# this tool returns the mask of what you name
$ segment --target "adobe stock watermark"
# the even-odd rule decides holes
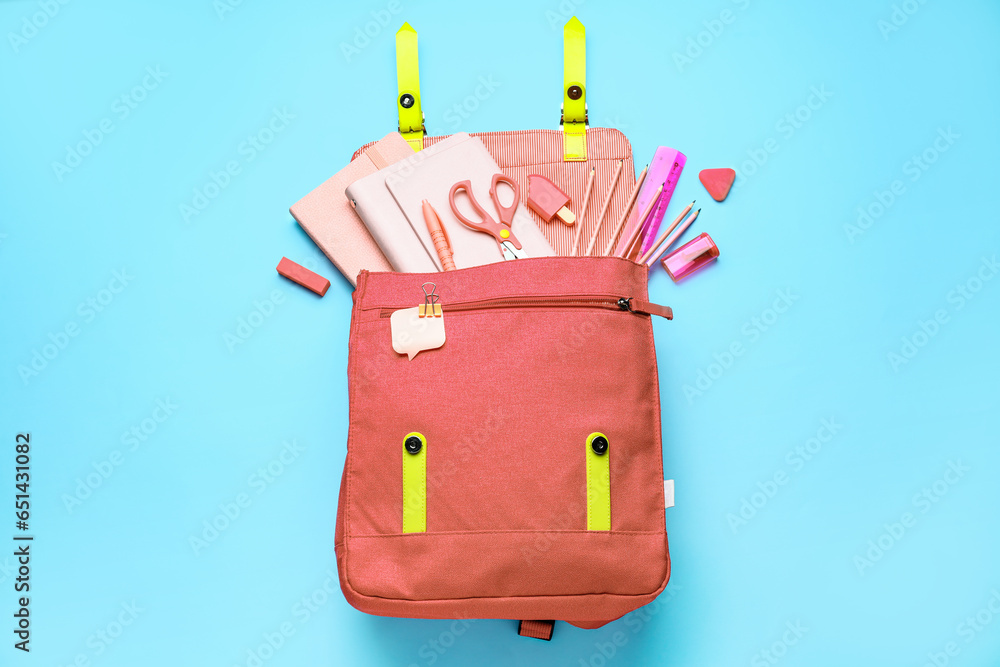
[[[990,592],[990,596],[981,608],[970,614],[957,624],[954,633],[966,646],[972,643],[1000,614],[1000,590],[993,588]],[[927,653],[927,660],[922,667],[945,667],[951,663],[952,659],[961,654],[962,647],[957,640],[948,640],[940,650],[932,650]]]
[[[254,499],[267,491],[305,451],[305,447],[293,439],[284,443],[278,455],[249,475],[246,482],[248,490],[239,492],[232,498],[224,501],[218,505],[218,511],[214,516],[204,520],[199,533],[189,535],[188,543],[196,557],[215,542],[252,506]]]
[[[577,9],[585,3],[585,0],[561,0],[555,10],[547,9],[544,13],[545,18],[551,30],[556,31],[561,31],[569,20],[577,13]]]
[[[757,490],[741,498],[739,508],[736,512],[727,513],[725,518],[734,536],[742,528],[748,525],[769,502],[775,498],[782,487],[786,486],[797,473],[804,469],[807,464],[816,458],[844,427],[834,417],[822,419],[814,435],[788,451],[784,458],[786,467],[780,467],[764,480],[756,483]]]
[[[553,510],[545,523],[547,530],[535,532],[531,546],[525,545],[520,546],[521,556],[527,565],[532,565],[536,559],[550,550],[562,531],[578,529],[582,526],[586,526],[587,509],[585,503],[569,500],[566,505],[558,511]]]
[[[1000,273],[1000,265],[995,254],[990,258],[983,257],[979,266],[972,276],[958,284],[947,293],[946,300],[948,307],[937,308],[930,318],[917,320],[916,330],[900,339],[900,348],[887,352],[887,359],[893,371],[898,374],[901,368],[909,364],[938,334],[944,325],[950,323],[952,315],[964,309],[967,304],[974,299],[987,283]]]
[[[902,178],[893,179],[884,189],[876,189],[870,198],[856,209],[856,218],[854,223],[845,224],[843,228],[849,243],[854,244],[855,240],[869,230],[874,224],[884,216],[899,198],[908,192],[907,184]],[[927,147],[904,162],[901,168],[902,174],[911,183],[918,182],[937,160],[954,145],[961,135],[955,132],[948,125],[947,129],[939,127],[935,138]]]
[[[74,144],[65,146],[66,152],[62,162],[54,160],[51,165],[58,182],[62,183],[66,176],[82,165],[85,159],[118,127],[117,123],[124,121],[148,98],[149,93],[157,89],[170,73],[163,72],[158,65],[146,67],[144,76],[137,85],[114,99],[110,107],[112,115],[102,118],[95,127],[82,130],[83,137]]]
[[[240,663],[235,663],[232,667],[261,667],[275,656],[297,632],[328,604],[331,598],[340,595],[337,574],[328,569],[322,583],[293,604],[286,619],[277,624],[273,630],[262,633],[260,642],[246,649]],[[476,620],[462,618],[453,621],[448,628],[423,644],[417,652],[426,665],[432,665],[451,648]],[[411,663],[411,667],[419,667],[418,663]]]
[[[0,564],[0,586],[6,582],[15,574],[17,574],[18,568],[17,564],[7,555]]]
[[[602,330],[597,324],[594,318],[586,318],[578,321],[569,326],[562,334],[551,341],[552,345],[544,347],[546,352],[552,351],[554,358],[550,361],[561,365],[576,359],[581,352],[587,349],[592,349],[605,343],[607,339],[602,334],[606,333],[606,329]]]
[[[375,10],[370,12],[371,20],[361,25],[355,26],[353,36],[350,42],[340,41],[339,48],[347,63],[351,62],[353,58],[359,55],[388,28],[394,17],[402,12],[403,7],[399,0],[390,0],[383,9]]]
[[[287,129],[291,121],[296,119],[296,115],[288,111],[286,106],[279,109],[273,107],[271,117],[257,130],[247,135],[245,139],[239,143],[236,149],[236,156],[226,161],[219,170],[209,170],[207,180],[203,185],[194,187],[192,199],[179,205],[179,214],[186,224],[205,211],[209,206],[232,182],[234,178],[242,173],[244,167],[252,163],[274,142],[277,137]]]
[[[164,423],[181,407],[168,397],[162,399],[157,397],[154,402],[155,406],[148,416],[135,423],[120,435],[121,449],[112,450],[105,459],[91,462],[92,471],[81,477],[76,477],[76,485],[71,493],[63,493],[61,499],[67,512],[71,514],[87,500],[93,496],[94,492],[105,484],[126,461],[126,453],[135,453],[149,441],[159,428]]]
[[[622,120],[620,116],[616,114],[613,116],[604,116],[592,115],[593,121],[593,127],[600,127],[617,129],[624,132],[630,128],[629,124]]]
[[[742,12],[749,8],[752,0],[732,0],[732,4],[736,6],[737,11],[728,8],[721,10],[717,16],[702,22],[704,29],[689,37],[683,51],[674,51],[672,57],[678,73],[683,73],[684,69],[692,64],[706,52],[725,31],[726,27],[736,22]]]
[[[811,86],[804,102],[791,111],[786,113],[776,121],[774,128],[782,140],[789,140],[832,98],[834,94],[826,88],[825,83],[818,86]],[[735,185],[741,187],[754,175],[767,164],[771,157],[780,150],[781,142],[778,137],[772,136],[765,140],[760,147],[751,148],[746,151],[747,157],[735,170],[737,175]]]
[[[949,461],[942,476],[923,488],[912,496],[911,503],[917,514],[910,511],[903,512],[897,521],[883,524],[883,531],[875,538],[868,541],[867,548],[860,554],[854,556],[853,563],[861,577],[878,562],[916,526],[920,517],[928,513],[948,494],[949,490],[971,471],[970,467],[962,464],[961,460]]]
[[[71,0],[40,0],[37,4],[39,10],[22,17],[20,29],[16,32],[10,31],[7,36],[9,44],[15,54],[19,53],[22,47],[27,45],[29,41],[37,36],[61,10]]]
[[[698,368],[694,382],[684,384],[682,390],[690,405],[707,391],[733,367],[737,360],[745,354],[749,345],[757,342],[761,336],[772,328],[800,297],[789,288],[776,290],[774,300],[756,316],[752,317],[739,328],[742,338],[736,339],[720,352],[713,353],[713,360],[704,368]]]
[[[445,111],[443,115],[443,120],[448,126],[448,131],[438,126],[432,127],[428,124],[428,134],[435,136],[456,132],[484,103],[492,97],[494,93],[502,84],[494,78],[493,74],[478,77],[477,84],[471,93]]]
[[[928,0],[903,0],[903,2],[892,5],[892,10],[887,19],[881,18],[877,21],[876,26],[879,30],[882,36],[884,41],[888,41],[892,33],[897,32],[908,22],[910,18],[916,14]]]
[[[123,602],[114,614],[112,619],[100,627],[85,639],[85,650],[80,651],[64,666],[61,662],[58,667],[91,667],[93,660],[102,656],[116,643],[120,640],[126,630],[134,624],[141,614],[145,613],[145,608],[139,607],[134,599],[130,602]]]
[[[791,648],[797,645],[810,629],[803,626],[800,620],[785,622],[785,629],[780,638],[776,640],[769,646],[759,651],[752,656],[750,662],[751,667],[768,667],[778,664],[788,653]]]
[[[429,158],[426,151],[419,151],[410,155],[394,164],[394,170],[386,176],[385,181],[387,186],[391,187],[397,185],[401,185],[416,172],[416,168]]]
[[[620,655],[620,651],[658,615],[662,610],[683,588],[680,584],[670,583],[660,595],[652,602],[624,616],[622,620],[629,633],[619,630],[615,630],[606,637],[606,641],[594,641],[594,651],[586,658],[579,658],[579,667],[604,667],[612,662],[614,658]]]
[[[232,667],[262,667],[280,651],[302,626],[306,624],[323,608],[327,605],[331,597],[339,595],[338,578],[337,574],[328,569],[324,572],[325,578],[322,583],[306,594],[293,604],[289,612],[289,617],[279,623],[273,630],[262,633],[260,642],[246,649],[243,657]]]
[[[212,7],[219,21],[224,21],[228,14],[232,14],[239,7],[243,5],[244,0],[213,0]]]
[[[231,355],[238,347],[246,343],[263,324],[274,314],[278,307],[285,302],[285,295],[280,289],[273,289],[268,296],[261,300],[254,300],[253,307],[247,315],[237,318],[237,323],[233,333],[227,331],[223,333],[223,340]]]
[[[90,324],[114,302],[134,278],[124,266],[120,271],[112,271],[112,277],[102,289],[79,303],[76,309],[76,314],[79,319],[69,319],[58,331],[47,333],[47,342],[42,343],[40,347],[33,348],[30,353],[30,360],[25,364],[18,365],[17,370],[23,386],[27,386],[33,378],[38,377],[70,344],[82,331],[82,325]]]
[[[459,618],[451,622],[449,626],[420,646],[416,653],[423,663],[410,663],[408,667],[418,667],[422,664],[428,666],[436,664],[465,634],[473,624],[478,621],[475,619]]]
[[[287,618],[276,625],[273,630],[261,633],[260,642],[246,649],[240,661],[233,663],[233,667],[263,667],[280,651],[297,632],[328,604],[331,598],[340,595],[337,574],[331,570],[325,570],[323,582],[304,595],[292,605]]]

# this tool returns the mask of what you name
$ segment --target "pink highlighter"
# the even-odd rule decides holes
[[[662,260],[663,266],[669,276],[676,282],[703,268],[719,256],[719,249],[707,233],[702,233],[697,237],[679,248]]]

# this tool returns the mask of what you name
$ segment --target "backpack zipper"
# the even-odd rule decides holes
[[[629,297],[603,296],[569,296],[503,297],[441,304],[444,312],[463,312],[492,309],[559,307],[588,307],[659,316],[669,320],[673,318],[672,308]],[[381,318],[389,318],[393,312],[407,306],[379,308]]]

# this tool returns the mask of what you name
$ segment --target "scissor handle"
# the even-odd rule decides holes
[[[512,179],[503,174],[498,172],[493,176],[490,191],[490,195],[497,209],[501,223],[509,228],[512,227],[513,218],[520,201],[518,184]],[[513,201],[510,206],[504,207],[501,203],[497,188],[497,183],[503,183],[509,186],[513,192]]]
[[[496,222],[478,202],[473,194],[470,179],[455,183],[451,188],[449,194],[449,202],[453,212],[460,222],[471,229],[492,235],[499,244],[511,237],[509,229]],[[455,201],[455,195],[459,190],[464,190],[474,210],[482,218],[477,221],[468,219],[458,208]]]

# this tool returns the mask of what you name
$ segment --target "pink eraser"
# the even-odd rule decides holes
[[[570,197],[560,190],[557,186],[544,176],[533,174],[529,176],[528,206],[546,222],[550,222],[557,217],[569,227],[575,223],[575,215],[567,208],[571,201]]]
[[[286,278],[314,292],[322,297],[327,291],[330,286],[329,280],[300,265],[285,257],[283,257],[277,266],[277,272]]]

